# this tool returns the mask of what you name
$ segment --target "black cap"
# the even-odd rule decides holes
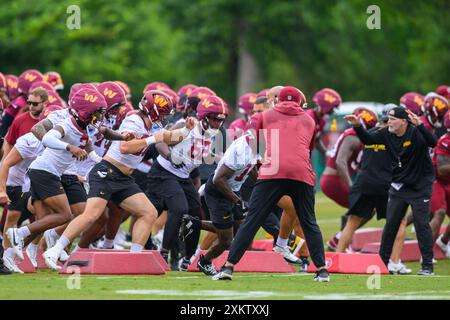
[[[392,116],[396,118],[401,119],[409,120],[409,116],[405,108],[401,107],[396,107],[392,109],[391,109],[388,114],[390,116]]]

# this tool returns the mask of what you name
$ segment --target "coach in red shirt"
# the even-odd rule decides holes
[[[258,115],[257,120],[253,122],[253,128],[259,132],[260,139],[266,138],[266,154],[265,159],[259,171],[259,175],[251,196],[248,214],[244,222],[240,227],[232,243],[226,264],[222,268],[220,273],[212,278],[218,280],[231,280],[234,265],[238,263],[253,239],[259,228],[273,208],[285,194],[291,197],[301,224],[312,259],[318,270],[313,280],[324,282],[329,280],[329,275],[326,269],[322,234],[316,220],[314,209],[314,185],[316,177],[310,162],[310,157],[314,144],[315,122],[303,109],[306,105],[306,99],[302,92],[295,87],[287,86],[282,89],[279,95],[279,103],[273,108]],[[266,135],[260,130],[266,130]]]
[[[18,138],[30,132],[32,127],[39,121],[39,116],[44,108],[47,102],[48,98],[48,94],[46,90],[42,88],[37,88],[30,92],[28,98],[27,103],[29,107],[29,111],[22,114],[16,117],[13,122],[7,133],[3,147],[3,159],[7,155],[15,144]]]

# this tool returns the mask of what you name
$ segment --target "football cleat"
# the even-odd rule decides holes
[[[60,255],[55,247],[51,248],[44,252],[43,256],[46,264],[50,269],[58,271],[62,268],[57,264]]]
[[[4,264],[2,259],[0,257],[0,275],[8,275],[12,274],[12,273]]]
[[[186,272],[187,271],[190,264],[191,263],[190,260],[183,257],[183,258],[179,260],[178,265],[178,270],[184,272]]]
[[[412,270],[407,268],[400,260],[398,263],[395,263],[391,260],[389,260],[388,267],[390,274],[401,274],[399,275],[411,274],[412,272]]]
[[[273,251],[281,254],[285,260],[286,261],[289,263],[301,265],[301,260],[290,252],[289,248],[287,246],[285,247],[281,247],[277,245],[274,248],[273,246]]]
[[[433,270],[430,268],[423,268],[417,272],[417,275],[424,276],[430,276],[434,275]]]
[[[200,255],[199,259],[197,262],[197,267],[198,267],[200,271],[202,271],[205,275],[212,276],[216,275],[218,273],[213,264],[205,259],[203,255]]]
[[[447,244],[443,243],[442,239],[443,235],[442,234],[437,238],[436,243],[442,252],[443,251],[445,253],[447,258],[450,258],[450,240]]]
[[[213,280],[232,280],[233,276],[232,275],[233,271],[233,267],[229,267],[223,266],[220,271],[220,272],[213,276],[212,279]]]
[[[55,238],[57,237],[52,236],[52,231],[54,229],[49,230],[46,230],[44,233],[44,238],[47,245],[47,249],[49,249],[53,247],[56,243],[58,239],[59,238]]]
[[[310,262],[309,263],[308,257],[302,256],[300,258],[301,262],[300,269],[299,267],[299,272],[307,272],[307,270],[309,266]]]
[[[314,281],[319,282],[328,282],[330,281],[330,277],[329,272],[325,269],[321,269],[316,272],[314,277]]]
[[[31,250],[29,246],[27,246],[26,251],[27,256],[29,257],[30,261],[34,268],[37,268],[37,251],[35,250]]]
[[[14,258],[12,257],[4,256],[3,260],[4,262],[5,267],[8,268],[11,272],[16,273],[22,274],[24,273],[17,265]]]
[[[19,229],[15,228],[9,228],[7,231],[7,235],[11,243],[11,245],[19,259],[24,260],[23,252],[24,240],[18,233],[17,230]]]

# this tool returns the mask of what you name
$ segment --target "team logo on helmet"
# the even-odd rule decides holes
[[[373,127],[376,125],[378,121],[378,117],[376,113],[371,110],[368,109],[363,107],[362,107],[355,109],[352,114],[359,116],[364,127],[368,129]]]

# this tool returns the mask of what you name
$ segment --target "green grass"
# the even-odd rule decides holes
[[[69,289],[75,282],[73,276],[61,276],[48,270],[39,270],[37,274],[13,275],[0,277],[0,300],[11,299],[174,299],[285,299],[433,299],[450,299],[450,260],[440,260],[435,267],[436,276],[424,278],[413,275],[407,276],[380,276],[380,289],[369,289],[367,283],[374,283],[374,276],[333,274],[330,283],[316,283],[312,281],[312,274],[276,274],[254,273],[234,273],[234,281],[213,281],[208,277],[198,273],[170,272],[163,276],[81,276],[80,289]],[[339,228],[340,216],[344,210],[329,201],[322,195],[318,193],[316,204],[317,215],[325,240],[334,234]],[[414,273],[420,268],[419,263],[408,263]],[[382,226],[383,222],[372,221],[366,227]],[[257,237],[262,238],[266,234],[261,230]]]

